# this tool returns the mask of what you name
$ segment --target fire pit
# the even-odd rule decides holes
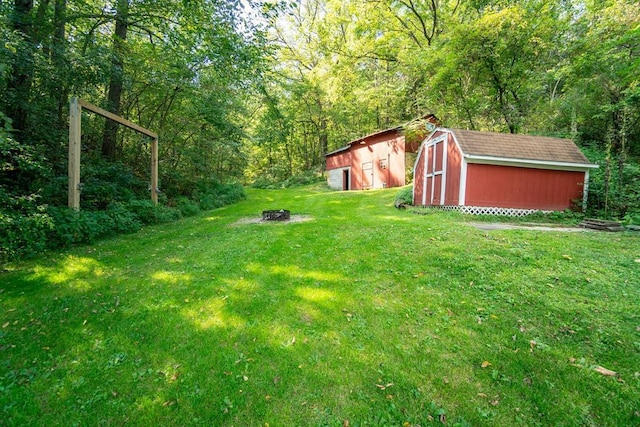
[[[288,221],[290,218],[290,210],[266,210],[262,212],[262,221]]]

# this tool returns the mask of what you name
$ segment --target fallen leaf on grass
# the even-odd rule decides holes
[[[386,385],[380,384],[376,384],[377,387],[381,390],[385,390],[385,389],[390,387],[394,385],[393,383],[387,383]]]
[[[597,366],[593,369],[597,372],[605,376],[616,376],[617,374],[616,372],[600,366]]]
[[[491,363],[488,361],[483,361],[481,365],[482,368],[488,368],[486,367],[491,366]]]

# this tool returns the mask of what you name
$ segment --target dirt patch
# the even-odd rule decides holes
[[[230,225],[232,226],[244,225],[251,224],[287,224],[305,222],[313,220],[313,216],[303,215],[291,215],[289,220],[281,221],[272,221],[264,220],[261,218],[242,218],[235,222]]]
[[[566,227],[551,225],[539,225],[525,224],[521,225],[500,223],[489,223],[469,222],[467,224],[483,231],[504,230],[512,230],[516,229],[523,230],[546,231],[565,232],[585,232],[594,231],[585,228],[575,227]]]

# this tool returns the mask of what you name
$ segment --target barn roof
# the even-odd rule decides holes
[[[531,160],[549,162],[573,163],[583,165],[590,165],[589,161],[572,140],[561,138],[500,133],[451,129],[463,153],[467,155],[494,158],[501,158]]]
[[[347,143],[347,145],[332,151],[325,154],[325,158],[326,157],[340,153],[349,150],[353,145],[357,145],[364,141],[373,137],[387,133],[397,132],[403,129],[408,124],[403,124],[386,129],[374,132],[364,136],[358,138],[351,141]],[[438,123],[438,118],[433,114],[428,114],[413,120],[425,120]],[[413,148],[416,150],[417,146]]]

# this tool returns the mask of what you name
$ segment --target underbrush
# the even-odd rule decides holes
[[[174,200],[169,200],[164,196],[159,204],[155,205],[151,200],[142,200],[131,197],[119,198],[115,189],[109,190],[102,185],[91,191],[83,201],[81,210],[77,211],[66,207],[45,205],[35,196],[28,199],[11,197],[4,192],[0,193],[0,200],[3,206],[0,210],[0,262],[32,257],[46,250],[93,242],[104,238],[138,231],[145,225],[160,224],[195,215],[202,211],[217,208],[243,200],[245,196],[243,188],[238,184],[223,184],[211,181],[207,183],[201,183],[191,198],[179,197]],[[98,209],[104,205],[105,209]]]
[[[265,175],[258,178],[253,182],[252,187],[260,189],[271,189],[290,188],[297,187],[324,182],[325,178],[319,171],[306,171],[283,180]]]

